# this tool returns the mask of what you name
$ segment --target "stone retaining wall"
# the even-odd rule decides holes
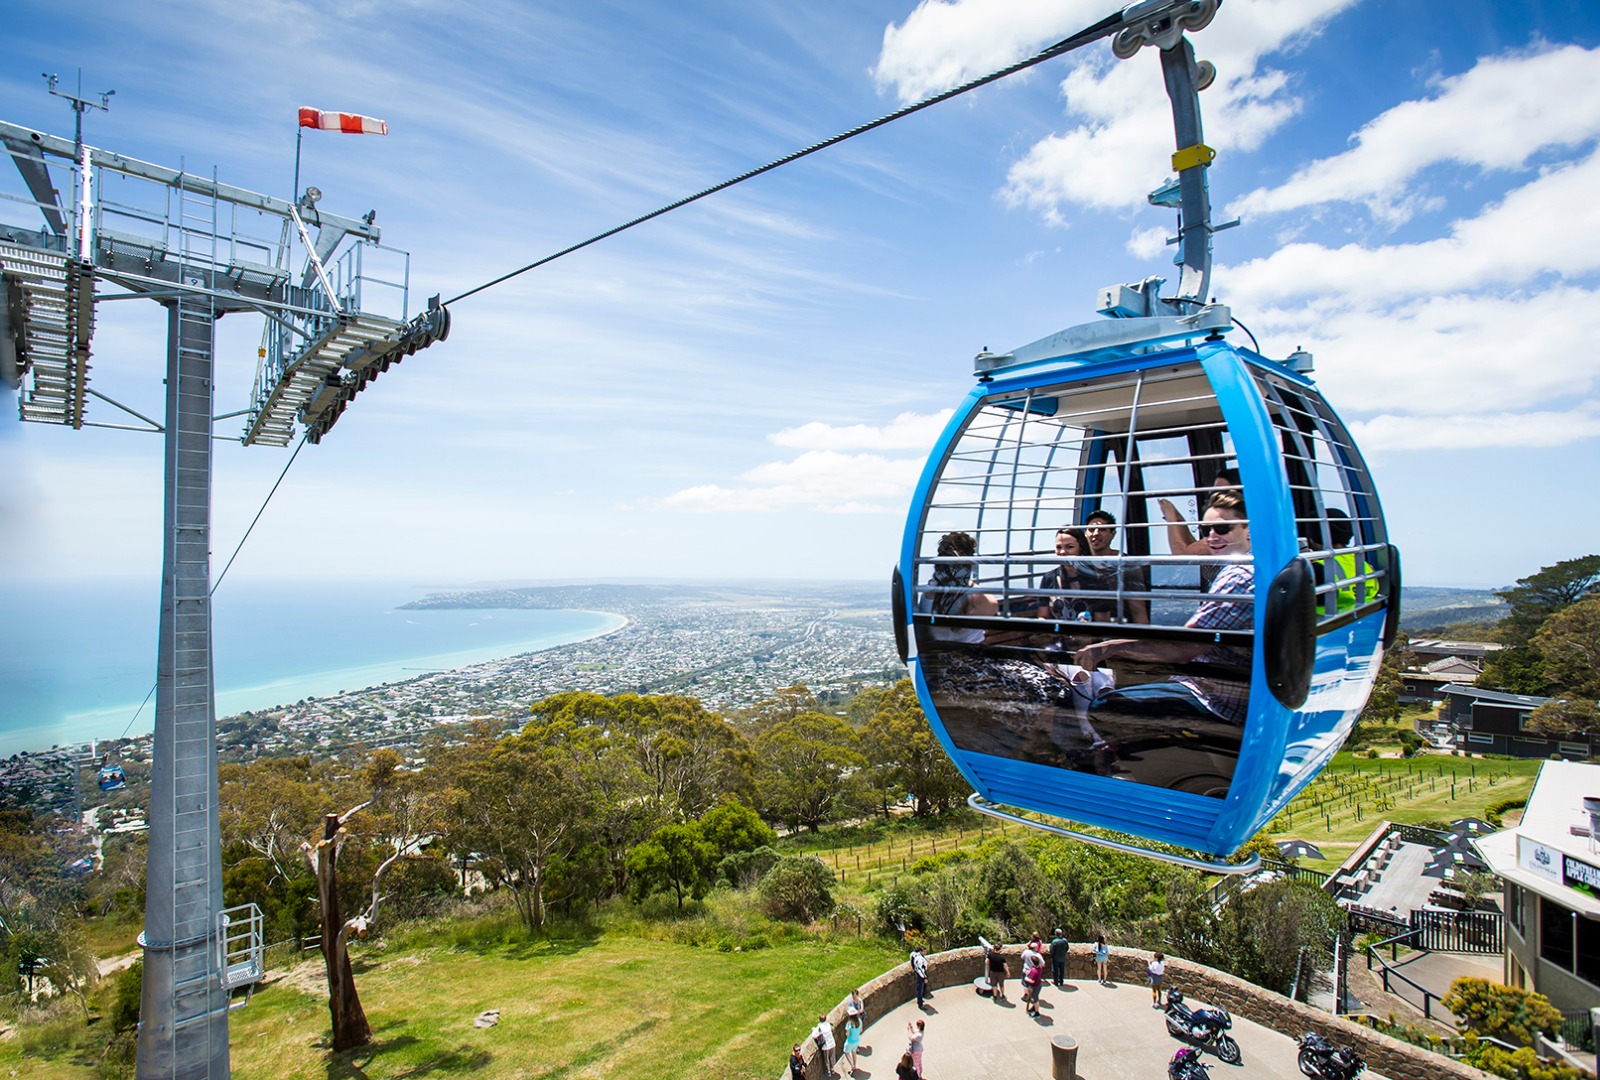
[[[1207,1005],[1217,1006],[1292,1038],[1315,1030],[1339,1045],[1355,1045],[1370,1069],[1394,1080],[1488,1080],[1489,1074],[1265,989],[1225,973],[1178,958],[1167,957],[1165,984]],[[868,1026],[891,1010],[914,998],[914,982],[909,962],[890,969],[859,988],[864,999]],[[983,949],[975,946],[929,955],[928,983],[931,990],[969,984],[983,974]],[[1150,952],[1112,947],[1108,974],[1113,982],[1146,986],[1145,970],[1152,956]],[[1095,976],[1091,945],[1073,944],[1065,973],[1069,980],[1092,980]],[[844,1005],[850,988],[842,987],[828,1018],[836,1031],[839,1044],[843,1043]],[[822,1077],[808,1028],[798,1039],[806,1059],[808,1077]],[[779,1076],[788,1080],[786,1064]],[[1016,948],[1011,949],[1014,972]]]

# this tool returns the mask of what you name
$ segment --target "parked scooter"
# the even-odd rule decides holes
[[[1299,1038],[1298,1064],[1302,1073],[1314,1080],[1357,1080],[1367,1065],[1353,1047],[1335,1048],[1331,1042],[1320,1034],[1309,1032]]]
[[[1169,1080],[1209,1080],[1209,1066],[1202,1058],[1199,1052],[1193,1048],[1185,1046],[1179,1049],[1169,1063],[1168,1068]]]
[[[1184,1002],[1183,994],[1174,988],[1168,991],[1166,1001],[1166,1024],[1170,1034],[1177,1038],[1186,1039],[1212,1048],[1221,1060],[1230,1064],[1241,1064],[1242,1056],[1237,1042],[1225,1033],[1231,1026],[1231,1018],[1225,1009],[1190,1009]]]

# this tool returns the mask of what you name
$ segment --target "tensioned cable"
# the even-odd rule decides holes
[[[233,551],[223,569],[217,576],[208,592],[208,597],[214,594],[242,549],[265,510],[286,476],[306,442],[304,433],[300,440]],[[131,718],[119,739],[126,738],[127,734],[155,692],[157,686],[153,685],[149,693]]]
[[[628,221],[470,289],[443,303],[448,306],[626,230],[755,177],[964,93],[1032,67],[1109,35],[1124,24],[1123,12],[1118,12],[1024,60],[928,98],[809,146]]]

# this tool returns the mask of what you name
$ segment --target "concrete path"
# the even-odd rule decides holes
[[[1129,985],[1104,986],[1088,981],[1069,981],[1063,989],[1045,988],[1038,1020],[1027,1016],[1020,1002],[1020,987],[1012,979],[1009,1003],[996,1004],[967,985],[940,990],[919,1013],[913,1001],[873,1021],[863,1034],[859,1068],[851,1075],[840,1061],[838,1074],[860,1080],[894,1080],[895,1066],[906,1047],[906,1023],[920,1016],[926,1020],[924,1071],[925,1080],[1048,1080],[1051,1076],[1051,1037],[1063,1033],[1079,1043],[1077,1074],[1084,1080],[1165,1080],[1167,1063],[1182,1043],[1167,1033],[1161,1011],[1152,1007],[1148,988]],[[1203,1051],[1204,1060],[1212,1067],[1212,1080],[1305,1080],[1296,1065],[1296,1040],[1235,1016],[1231,1033],[1241,1046],[1242,1066],[1225,1065],[1210,1051]],[[1363,1080],[1383,1080],[1378,1074],[1368,1071]]]

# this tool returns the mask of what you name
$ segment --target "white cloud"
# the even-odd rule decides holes
[[[930,414],[902,413],[886,424],[835,426],[816,421],[769,435],[769,442],[800,451],[794,458],[757,465],[741,474],[736,485],[704,484],[682,489],[659,501],[662,508],[704,513],[735,512],[771,512],[796,508],[833,513],[903,513],[926,455],[953,411]],[[909,456],[894,451],[911,451]]]
[[[1349,303],[1528,282],[1544,274],[1581,275],[1600,269],[1600,250],[1590,241],[1600,227],[1600,206],[1592,196],[1600,182],[1600,151],[1581,161],[1551,168],[1474,217],[1453,223],[1448,236],[1416,243],[1368,247],[1352,244],[1337,248],[1311,243],[1291,244],[1264,258],[1217,270],[1217,280],[1232,301],[1258,302],[1298,296],[1321,297]]]
[[[1307,164],[1279,187],[1254,191],[1229,206],[1229,214],[1246,215],[1279,212],[1334,201],[1365,201],[1382,219],[1404,221],[1418,206],[1418,196],[1405,190],[1407,183],[1428,166],[1451,161],[1489,170],[1522,169],[1536,153],[1552,147],[1575,148],[1600,135],[1600,93],[1563,93],[1552,89],[1600,86],[1600,50],[1570,45],[1527,53],[1486,57],[1466,73],[1439,80],[1434,97],[1403,102],[1378,116],[1351,137],[1354,145],[1344,153]]]
[[[1166,246],[1170,230],[1160,227],[1135,229],[1130,236],[1127,245],[1128,252],[1142,259],[1152,259],[1163,251]]]
[[[1350,424],[1352,432],[1367,452],[1426,450],[1432,449],[1549,448],[1600,436],[1600,415],[1592,405],[1564,412],[1549,412],[1466,414],[1421,417],[1386,414]]]
[[[926,452],[932,445],[952,414],[952,409],[930,414],[902,413],[882,427],[860,424],[845,426],[835,426],[816,421],[774,433],[768,437],[771,442],[784,447],[835,450],[916,450]]]
[[[876,454],[843,454],[832,451],[809,451],[792,460],[767,463],[742,473],[740,486],[700,485],[671,494],[659,502],[662,508],[706,513],[727,512],[741,513],[768,512],[797,508],[830,513],[882,513],[903,512],[922,463],[920,459],[894,459]]]
[[[1061,85],[1069,112],[1082,121],[1070,130],[1041,139],[1011,168],[1003,196],[1010,204],[1030,208],[1059,224],[1064,203],[1106,209],[1136,209],[1170,168],[1171,122],[1155,51],[1145,50],[1128,62],[1116,61],[1101,45],[1078,55]],[[1207,142],[1219,150],[1254,149],[1301,109],[1285,73],[1263,66],[1263,58],[1295,45],[1355,0],[1242,0],[1194,39],[1198,55],[1215,63],[1219,78],[1205,93],[1204,107],[1213,124]],[[890,27],[877,71],[880,82],[894,82],[904,99],[977,73],[1061,36],[1062,13],[1069,9],[1082,26],[1103,12],[1084,5],[1025,5],[990,27],[984,23],[995,7],[976,0],[955,0],[949,3],[923,3],[901,27]],[[1036,22],[1054,16],[1048,33],[1035,31]],[[921,51],[911,53],[912,39]]]

